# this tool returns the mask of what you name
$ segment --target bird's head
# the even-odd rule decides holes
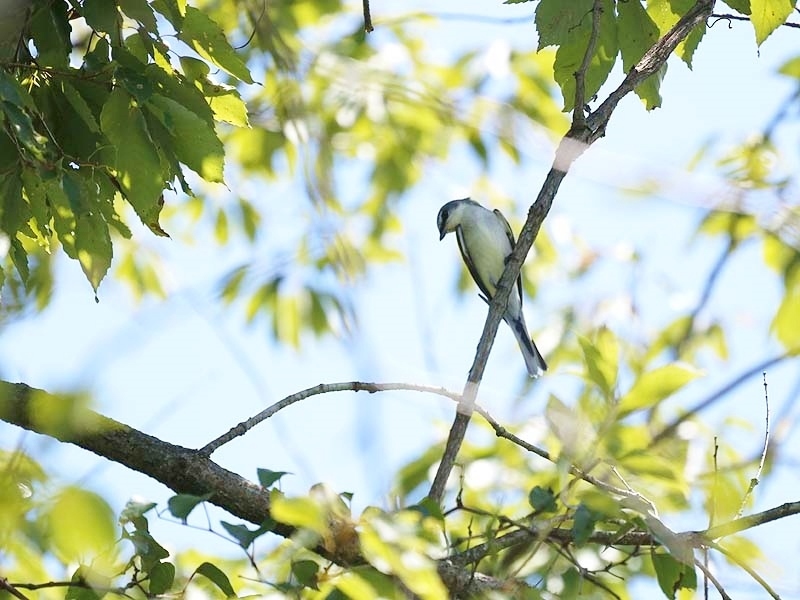
[[[474,202],[468,198],[449,201],[441,207],[437,216],[437,225],[441,241],[447,233],[454,231],[457,226],[461,223],[461,214],[463,207],[472,202]]]

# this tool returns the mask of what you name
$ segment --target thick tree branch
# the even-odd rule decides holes
[[[254,524],[262,524],[270,515],[269,493],[263,488],[221,467],[198,451],[168,443],[83,407],[80,403],[71,403],[70,397],[56,396],[20,383],[0,382],[0,420],[75,445],[149,476],[178,493],[211,494],[209,501],[236,516]],[[623,504],[643,514],[649,531],[634,530],[621,535],[611,531],[595,531],[587,542],[608,546],[635,546],[664,545],[680,557],[698,548],[711,547],[711,541],[773,521],[800,513],[800,500],[703,530],[678,533],[671,532],[646,510],[646,502],[635,505],[636,495],[601,482],[590,481],[580,471],[577,475],[611,493],[622,495]],[[573,529],[523,526],[516,524],[519,529],[440,561],[438,573],[451,591],[467,595],[526,584],[499,580],[475,573],[469,568],[484,557],[515,545],[542,538],[562,544],[574,543]],[[321,545],[310,549],[323,557],[344,567],[366,563],[354,545],[343,548],[328,548]],[[457,395],[445,390],[405,384],[368,384],[349,382],[329,385],[333,387],[350,386],[367,391],[381,391],[385,389],[411,389],[435,393],[451,398]],[[277,522],[271,531],[284,538],[291,538],[297,529]],[[55,413],[69,416],[57,423],[47,417]]]
[[[65,404],[73,402],[67,397],[57,396],[21,383],[0,382],[0,419],[23,428],[75,445],[149,476],[176,492],[199,495],[211,493],[210,502],[251,523],[260,524],[270,515],[269,493],[259,486],[221,467],[196,451],[168,443],[76,404],[66,409]],[[288,525],[276,524],[274,532],[284,537],[290,537],[296,530]],[[55,423],[45,417],[50,414],[64,414],[65,410],[69,413],[68,422]]]
[[[597,109],[587,117],[585,123],[575,123],[559,144],[554,160],[535,201],[531,206],[515,247],[507,262],[505,270],[497,286],[497,291],[492,299],[486,321],[455,418],[449,434],[444,453],[429,493],[430,498],[441,504],[447,482],[465,435],[488,358],[511,291],[525,259],[551,206],[562,181],[573,163],[591,144],[604,135],[607,124],[619,101],[663,65],[681,41],[711,14],[716,0],[698,0],[667,34],[656,42],[630,71],[622,82]]]

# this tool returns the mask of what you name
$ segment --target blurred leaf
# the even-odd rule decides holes
[[[229,239],[229,230],[227,214],[221,207],[216,211],[216,216],[214,228],[215,237],[218,243],[222,245],[226,244]]]
[[[539,486],[535,486],[529,493],[528,497],[528,501],[532,508],[538,513],[551,513],[556,511],[557,509],[556,497],[551,489],[545,489]]]
[[[317,589],[317,578],[319,570],[319,566],[316,562],[309,560],[302,560],[293,562],[292,561],[291,568],[292,573],[299,583],[306,587]]]
[[[580,504],[573,515],[573,525],[571,530],[573,535],[573,539],[576,546],[581,546],[585,544],[594,531],[597,520],[597,516],[584,504]]]
[[[676,392],[688,383],[698,377],[700,373],[689,366],[675,363],[664,366],[645,373],[636,380],[630,390],[621,398],[618,409],[621,418],[634,411],[653,407]]]
[[[328,526],[327,517],[322,507],[312,499],[303,497],[289,498],[273,491],[271,498],[271,509],[272,515],[276,521],[300,528],[306,528],[321,536],[328,532]]]
[[[800,305],[800,269],[795,269],[786,282],[786,288],[785,292],[771,325],[771,328],[782,345],[789,351],[800,352]]]
[[[59,492],[47,513],[53,548],[65,562],[75,561],[79,562],[89,560],[113,547],[117,537],[114,516],[108,504],[99,496],[91,492],[69,485]]]
[[[615,335],[607,327],[602,327],[596,334],[593,344],[584,338],[579,338],[578,341],[583,351],[588,378],[600,388],[607,399],[613,399],[616,385],[619,350],[619,343]]]

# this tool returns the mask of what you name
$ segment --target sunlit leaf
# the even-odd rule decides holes
[[[792,13],[795,7],[795,2],[792,0],[750,0],[750,19],[753,25],[757,44],[760,46],[779,26],[783,24]]]
[[[624,416],[634,411],[653,407],[670,396],[700,375],[698,371],[686,365],[675,363],[645,373],[638,378],[631,388],[621,399],[618,408],[620,416]]]

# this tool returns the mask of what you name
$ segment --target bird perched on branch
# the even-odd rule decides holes
[[[488,304],[492,299],[505,268],[507,260],[515,245],[515,238],[508,222],[499,210],[490,211],[470,198],[451,201],[442,206],[436,219],[441,241],[447,233],[455,231],[458,244],[462,257],[472,277],[482,292],[482,297]],[[517,339],[530,377],[539,377],[547,368],[546,363],[529,335],[522,310],[522,290],[520,277],[510,295],[503,319],[509,326]]]

